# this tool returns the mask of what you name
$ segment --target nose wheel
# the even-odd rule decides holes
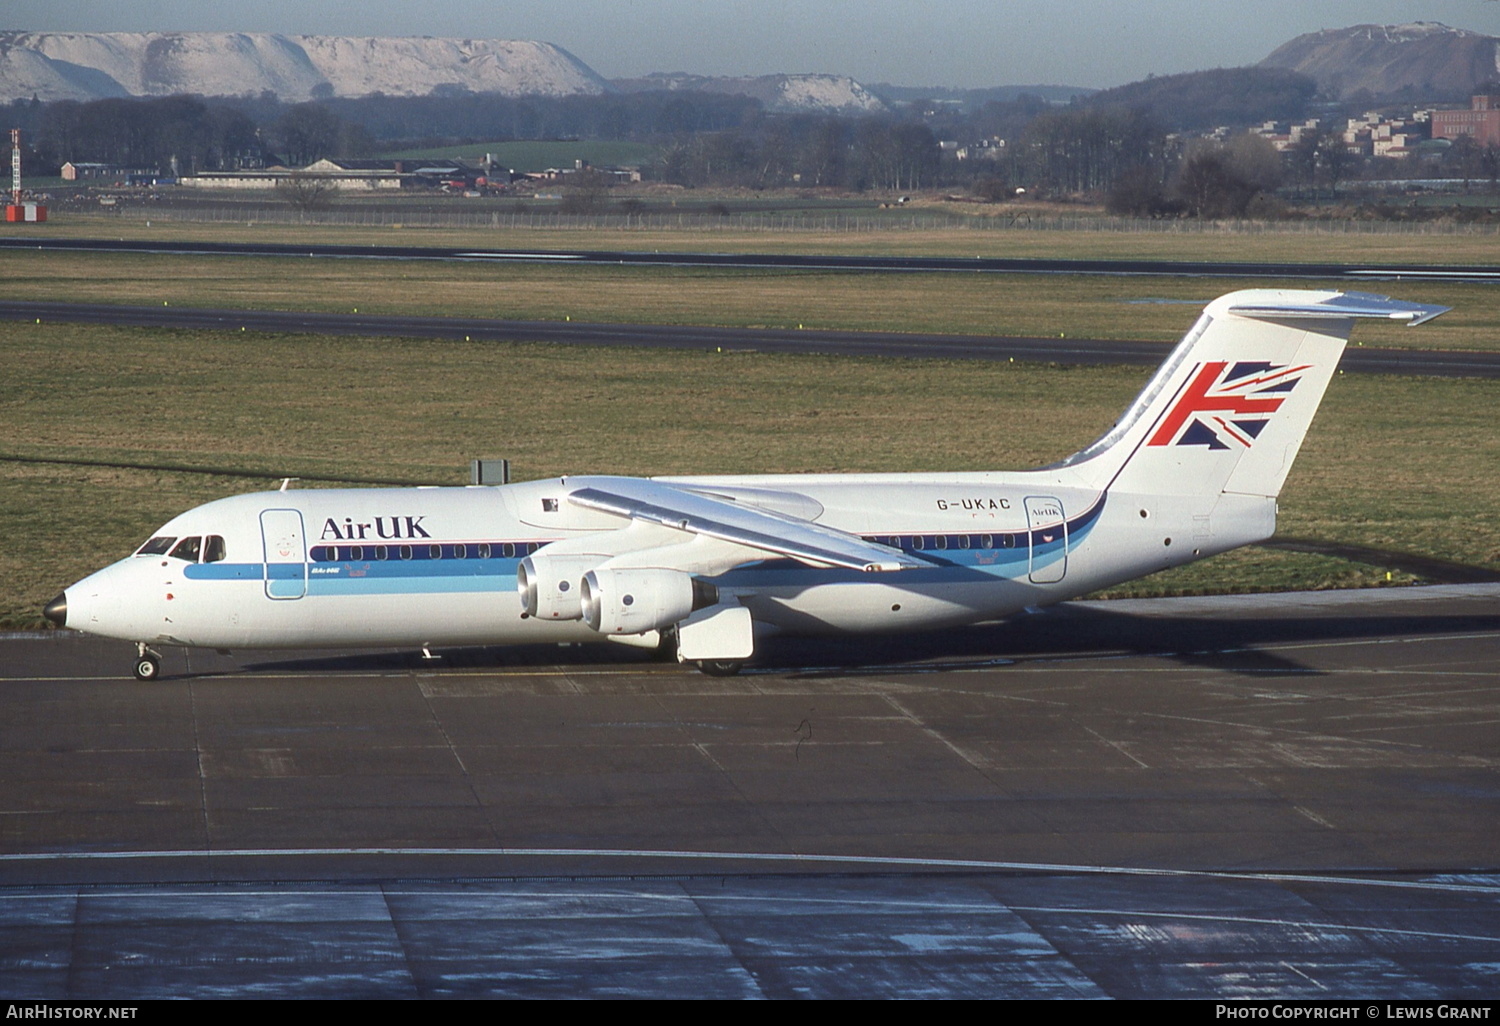
[[[134,666],[134,676],[141,681],[149,681],[157,679],[160,674],[160,655],[151,650],[143,643],[138,643],[138,656]]]

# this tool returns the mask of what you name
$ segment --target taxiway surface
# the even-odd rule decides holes
[[[426,317],[283,311],[150,307],[0,299],[0,320],[119,325],[223,331],[243,330],[326,335],[355,335],[547,343],[588,346],[847,355],[867,357],[1053,362],[1066,364],[1158,366],[1171,350],[1171,344],[1134,340],[1103,340],[853,331],[511,320],[488,318]],[[1347,372],[1483,378],[1500,378],[1500,352],[1420,350],[1361,346],[1346,348],[1338,366]]]
[[[60,634],[0,638],[0,987],[26,997],[441,994],[1494,997],[1500,935],[1500,585],[1068,605],[1001,624],[908,639],[771,645],[753,672],[722,680],[611,648],[462,650],[429,665],[401,653],[173,653],[158,684],[129,679],[130,646]]]
[[[1415,280],[1490,282],[1500,280],[1500,264],[1341,264],[1318,262],[1181,261],[1130,259],[1070,259],[983,257],[883,256],[813,254],[537,249],[353,245],[132,239],[62,238],[30,233],[24,237],[0,238],[0,250],[46,250],[72,252],[180,254],[199,256],[254,256],[276,258],[382,259],[698,267],[741,269],[775,268],[897,273],[1008,273],[1322,279],[1362,281]]]

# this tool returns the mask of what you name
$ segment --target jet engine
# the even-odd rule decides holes
[[[586,572],[607,557],[599,555],[550,555],[543,549],[520,561],[517,570],[517,588],[525,615],[547,620],[573,620],[582,617],[581,594],[581,580]]]
[[[714,605],[719,601],[717,588],[682,571],[660,568],[620,568],[597,567],[585,574],[582,583],[582,615],[589,627],[603,634],[635,634],[665,628],[685,618],[694,611]]]

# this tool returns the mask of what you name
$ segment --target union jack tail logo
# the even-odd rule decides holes
[[[1311,365],[1289,366],[1258,362],[1213,361],[1202,364],[1194,374],[1185,391],[1168,412],[1160,425],[1147,442],[1147,446],[1184,445],[1202,445],[1211,450],[1227,450],[1234,446],[1249,447]]]

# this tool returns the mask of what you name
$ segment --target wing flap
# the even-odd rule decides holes
[[[566,500],[580,507],[724,541],[818,565],[843,567],[869,572],[899,571],[928,565],[894,548],[872,543],[848,533],[761,508],[746,506],[657,481],[628,478],[573,478],[570,482],[584,485],[569,492]]]

